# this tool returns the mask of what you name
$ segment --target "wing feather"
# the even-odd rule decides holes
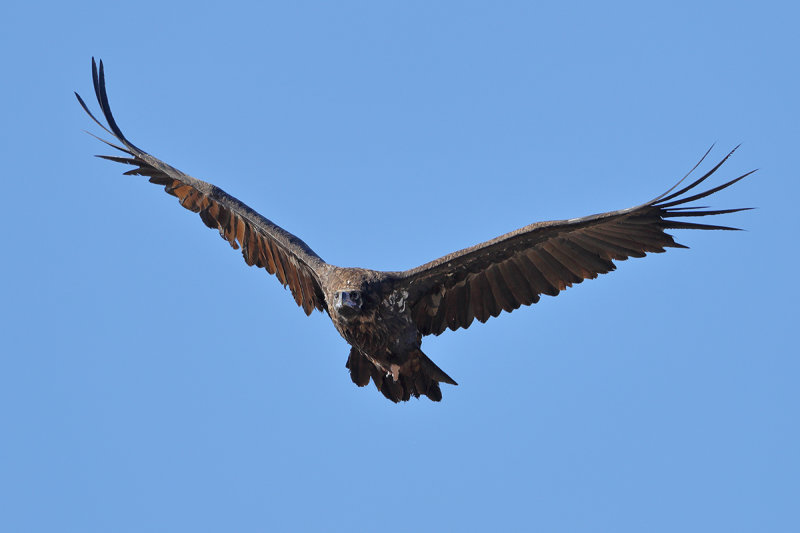
[[[736,230],[727,226],[689,222],[686,218],[720,215],[738,212],[749,208],[725,209],[710,209],[705,206],[688,206],[684,204],[704,198],[731,186],[750,175],[753,171],[701,192],[692,192],[722,167],[735,150],[693,182],[679,189],[679,185],[695,171],[711,150],[670,190],[649,202],[630,208],[575,219],[536,223],[469,248],[453,253],[421,266],[395,275],[396,282],[408,290],[413,319],[422,334],[440,334],[446,329],[467,328],[475,318],[482,323],[504,310],[509,312],[519,307],[538,302],[541,294],[554,296],[570,286],[615,270],[614,261],[664,252],[666,248],[685,248],[664,231],[670,229]]]
[[[491,299],[485,294],[489,291],[485,273],[481,272],[471,278],[465,281],[469,285],[470,295],[471,310],[478,322],[485,323],[491,315],[491,311],[487,301]],[[418,319],[417,323],[421,323]]]
[[[260,267],[275,275],[284,286],[288,286],[297,304],[309,315],[315,308],[321,311],[326,309],[322,280],[328,266],[306,243],[259,214],[237,199],[211,184],[194,178],[183,173],[135,146],[123,134],[111,112],[106,89],[103,63],[97,64],[92,58],[92,71],[95,93],[106,124],[97,119],[80,96],[76,93],[79,103],[93,121],[109,134],[114,136],[121,146],[96,137],[101,141],[127,155],[123,156],[100,155],[100,158],[136,167],[123,174],[146,176],[150,182],[164,187],[165,192],[176,197],[184,208],[199,214],[202,221],[207,227],[218,230],[219,234],[235,249],[241,248],[246,264]]]

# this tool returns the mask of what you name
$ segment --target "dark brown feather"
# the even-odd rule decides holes
[[[475,317],[482,323],[486,322],[491,316],[496,316],[500,313],[492,295],[485,272],[481,272],[471,277],[470,286],[471,300]]]
[[[519,307],[520,303],[516,301],[512,291],[508,287],[500,271],[500,263],[493,265],[486,270],[487,279],[491,288],[491,291],[494,296],[496,301],[501,309],[509,312]]]
[[[352,347],[345,367],[350,370],[351,379],[357,386],[362,387],[367,385],[370,380],[370,364],[366,357],[355,348]]]
[[[575,283],[579,283],[584,279],[595,276],[586,266],[581,263],[579,258],[575,256],[565,244],[565,239],[556,239],[551,241],[547,241],[542,244],[542,249],[548,253],[552,258],[571,272],[576,280]]]
[[[543,250],[534,249],[530,249],[525,254],[528,259],[536,266],[538,270],[548,282],[551,286],[555,287],[558,291],[564,290],[567,286],[567,282],[564,278],[561,267],[552,265],[546,258],[549,257]]]
[[[526,274],[527,279],[537,293],[555,296],[559,293],[559,289],[548,280],[537,266],[526,253],[519,253],[515,259],[522,268]]]
[[[469,327],[473,317],[482,322],[502,310],[509,311],[538,301],[541,294],[555,295],[572,285],[616,269],[613,261],[662,252],[668,247],[682,248],[664,229],[724,230],[736,228],[684,221],[688,217],[711,216],[736,212],[744,209],[712,209],[684,204],[706,197],[730,186],[751,174],[747,173],[705,191],[686,195],[717,171],[733,152],[698,179],[673,192],[677,187],[649,202],[635,207],[575,219],[532,224],[486,242],[452,253],[419,267],[396,274],[399,283],[409,289],[413,317],[422,334],[440,334],[447,327],[452,329]],[[445,315],[416,312],[421,308],[429,308],[428,296],[435,290],[448,305]],[[464,286],[470,287],[469,298],[465,301],[461,294]],[[459,305],[471,311],[472,316],[450,306]]]

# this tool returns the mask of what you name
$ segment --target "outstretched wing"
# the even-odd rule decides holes
[[[121,131],[112,115],[105,86],[103,64],[100,60],[99,71],[93,57],[92,68],[94,87],[98,102],[108,126],[103,125],[89,110],[82,98],[76,93],[79,103],[94,121],[120,142],[121,146],[99,139],[112,147],[122,152],[127,156],[97,156],[102,158],[136,167],[124,174],[148,176],[150,182],[163,186],[166,192],[177,197],[183,207],[199,214],[202,221],[210,228],[217,229],[222,237],[235,249],[241,247],[243,256],[247,264],[265,268],[270,274],[274,274],[283,285],[289,287],[296,302],[309,315],[314,309],[325,310],[326,306],[321,280],[327,265],[306,243],[259,214],[237,199],[215,186],[187,175],[145,152],[128,141]]]
[[[670,229],[732,230],[738,228],[689,222],[680,219],[737,212],[750,208],[713,210],[703,207],[679,207],[730,186],[749,175],[753,171],[701,193],[686,194],[715,173],[736,148],[701,178],[676,192],[671,192],[698,167],[708,152],[682,180],[669,191],[649,202],[635,207],[575,219],[535,223],[494,239],[448,255],[419,267],[397,274],[397,284],[408,291],[414,321],[422,335],[440,334],[447,329],[468,328],[475,318],[484,323],[490,317],[538,302],[541,294],[554,296],[571,285],[616,269],[613,260],[624,260],[630,257],[643,257],[649,252],[663,253],[667,247],[685,248],[664,231]]]

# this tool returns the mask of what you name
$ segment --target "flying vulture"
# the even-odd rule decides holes
[[[475,320],[484,323],[490,318],[539,301],[542,294],[554,296],[572,285],[616,269],[613,261],[663,252],[667,247],[682,248],[665,229],[733,230],[737,228],[689,222],[684,219],[737,212],[744,209],[712,209],[684,204],[704,198],[747,177],[751,172],[699,193],[694,189],[717,171],[733,151],[697,180],[676,191],[678,185],[653,200],[634,207],[572,219],[535,223],[406,271],[387,272],[358,268],[343,268],[326,263],[306,243],[214,185],[185,174],[132,144],[123,134],[112,115],[106,91],[102,60],[98,68],[93,58],[92,69],[95,94],[108,127],[97,120],[77,93],[78,101],[91,118],[120,143],[104,142],[125,155],[98,157],[135,167],[124,174],[145,176],[179,199],[181,206],[198,214],[205,225],[216,230],[235,249],[241,248],[245,262],[274,274],[308,316],[315,310],[327,312],[340,335],[352,346],[346,364],[353,382],[360,387],[372,382],[387,399],[397,402],[424,395],[436,402],[443,398],[439,383],[457,384],[420,350],[423,336],[469,327]]]

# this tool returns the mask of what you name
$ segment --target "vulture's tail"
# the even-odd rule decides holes
[[[355,348],[351,349],[346,366],[350,371],[351,379],[357,386],[362,387],[368,384],[371,378],[377,388],[385,397],[394,402],[406,401],[413,397],[417,398],[421,395],[427,396],[430,400],[438,402],[443,398],[439,384],[441,382],[456,385],[458,384],[443,371],[420,350],[416,349],[410,353],[407,362],[398,368],[395,374],[378,366],[364,354]]]

